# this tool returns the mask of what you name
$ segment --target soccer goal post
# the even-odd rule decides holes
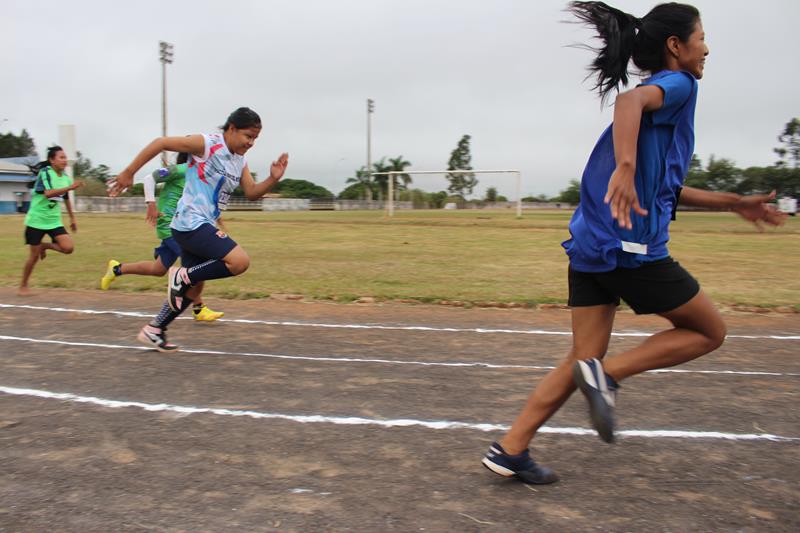
[[[394,214],[394,184],[395,176],[402,175],[428,175],[467,174],[511,174],[515,176],[516,199],[516,216],[520,217],[522,213],[521,186],[521,172],[518,170],[438,170],[434,171],[395,171],[375,173],[371,173],[372,175],[379,174],[388,175],[388,195],[387,208],[388,216],[392,217]]]

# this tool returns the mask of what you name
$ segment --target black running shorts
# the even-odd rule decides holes
[[[28,226],[26,226],[24,236],[26,245],[40,245],[45,235],[49,235],[53,242],[58,235],[69,234],[63,226],[44,230]]]
[[[569,267],[569,306],[580,307],[611,304],[618,305],[621,300],[630,306],[636,314],[657,314],[671,311],[686,303],[699,293],[700,288],[698,282],[677,262],[668,257],[663,259],[644,264],[637,268],[618,268],[609,272],[596,273],[578,272]]]

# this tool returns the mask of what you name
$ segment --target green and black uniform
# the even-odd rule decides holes
[[[164,185],[158,197],[157,205],[160,216],[158,217],[156,227],[157,237],[162,240],[173,237],[170,225],[173,217],[176,211],[177,205],[183,193],[187,164],[183,163],[159,169],[153,172],[153,177],[157,183],[163,183]]]
[[[62,195],[49,198],[44,193],[48,190],[65,188],[73,185],[73,179],[64,172],[60,176],[48,165],[40,171],[34,186],[30,207],[25,218],[25,243],[31,245],[39,245],[44,235],[49,234],[52,240],[58,235],[68,233],[63,225],[61,204],[68,198],[68,192]]]
[[[154,250],[154,258],[160,258],[164,267],[168,268],[172,266],[181,255],[181,249],[173,237],[170,225],[176,211],[177,205],[183,193],[185,182],[186,169],[188,165],[184,163],[174,165],[154,171],[152,175],[156,183],[163,183],[163,187],[158,197],[157,206],[159,213],[156,224],[156,233],[161,242]]]

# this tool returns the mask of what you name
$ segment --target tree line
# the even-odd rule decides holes
[[[778,196],[800,197],[800,118],[791,118],[777,137],[779,144],[774,150],[778,160],[771,166],[738,168],[732,159],[711,156],[705,166],[695,154],[692,158],[684,185],[702,189],[743,194],[766,193],[775,190]],[[444,174],[449,183],[447,191],[429,192],[409,187],[413,182],[411,174],[404,172],[413,164],[402,155],[395,157],[383,157],[373,163],[369,173],[364,165],[354,171],[354,175],[346,180],[347,187],[337,196],[341,199],[375,200],[382,201],[388,196],[389,172],[400,172],[395,177],[396,200],[410,201],[417,207],[439,208],[449,201],[464,202],[478,184],[471,163],[470,135],[463,135],[450,155],[446,169],[467,171]],[[87,185],[77,191],[80,195],[105,195],[105,182],[113,175],[106,164],[95,165],[79,151],[73,169],[74,177],[84,179]],[[0,134],[0,158],[23,157],[36,158],[37,152],[33,139],[25,129],[18,135],[11,133]],[[289,198],[335,198],[334,193],[310,181],[286,178],[280,181],[275,192]],[[546,201],[577,204],[580,196],[580,182],[574,178],[557,196],[549,198],[545,195],[524,197],[522,201]],[[491,186],[482,201],[499,202],[508,201]],[[131,194],[143,194],[141,184],[132,189]]]

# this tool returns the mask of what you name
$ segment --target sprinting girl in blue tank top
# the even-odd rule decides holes
[[[603,100],[628,82],[628,67],[630,60],[647,76],[639,86],[616,97],[613,124],[602,134],[590,156],[582,178],[580,203],[569,225],[571,238],[563,243],[570,262],[568,281],[573,333],[571,349],[566,359],[539,383],[507,434],[487,451],[482,464],[500,475],[515,476],[525,482],[543,484],[559,480],[553,471],[534,462],[527,449],[539,428],[560,408],[578,387],[588,400],[591,423],[606,443],[614,440],[614,405],[619,382],[633,375],[650,370],[678,365],[717,349],[725,340],[726,328],[722,318],[692,276],[670,257],[667,247],[669,226],[678,203],[734,212],[755,223],[782,224],[783,217],[769,202],[775,194],[744,196],[706,191],[682,186],[694,149],[694,116],[699,81],[702,77],[708,50],[699,13],[693,6],[674,3],[658,5],[641,19],[599,2],[571,2],[568,9],[580,20],[595,28],[603,43],[590,69],[597,75],[595,87]],[[617,307],[622,299],[638,314],[657,314],[669,320],[673,327],[647,338],[641,345],[605,359]]]

